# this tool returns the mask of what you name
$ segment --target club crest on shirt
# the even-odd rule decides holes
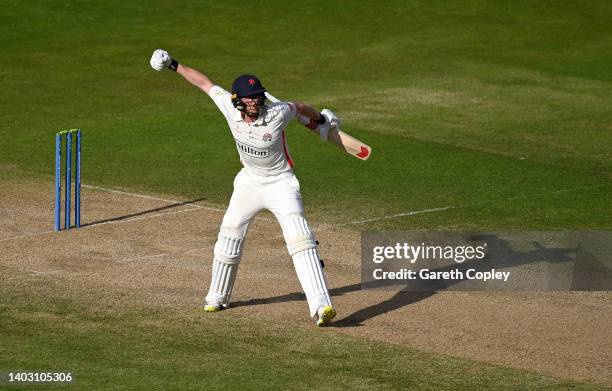
[[[265,133],[262,138],[264,140],[262,141],[268,142],[272,141],[272,135],[269,133]]]

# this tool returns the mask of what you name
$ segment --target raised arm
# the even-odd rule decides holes
[[[194,69],[182,64],[178,64],[177,73],[181,75],[186,80],[193,85],[199,88],[208,94],[210,89],[214,86],[213,82],[204,74]]]
[[[311,130],[319,134],[322,140],[327,141],[330,128],[340,128],[340,120],[330,109],[324,109],[319,113],[314,107],[294,100],[292,103],[296,108],[296,114],[298,121]],[[280,100],[272,95],[268,92],[266,92],[266,97],[273,102],[280,102]]]
[[[313,107],[307,104],[300,102],[296,101],[292,102],[295,106],[298,115],[305,117],[316,122],[321,121],[323,116]]]
[[[212,81],[204,74],[194,69],[183,64],[179,64],[177,60],[173,59],[166,50],[158,49],[153,54],[150,61],[152,68],[158,71],[161,71],[167,68],[176,72],[182,76],[186,81],[202,90],[208,94],[210,90],[214,85]]]
[[[314,131],[317,130],[323,140],[327,140],[330,128],[339,128],[340,124],[340,120],[330,109],[325,109],[319,113],[314,107],[303,103],[294,101],[293,103],[296,107],[298,120],[308,128]]]

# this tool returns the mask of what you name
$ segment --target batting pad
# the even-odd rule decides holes
[[[316,240],[309,227],[306,220],[300,216],[295,216],[287,221],[283,229],[288,251],[292,257],[296,254],[302,251],[314,248],[316,248]]]
[[[229,306],[230,299],[233,289],[241,257],[243,238],[238,238],[226,236],[220,233],[214,249],[214,254],[211,283],[208,293],[205,300],[208,305],[219,306],[221,305],[225,307]]]
[[[315,316],[319,308],[326,306],[331,306],[331,301],[329,295],[325,278],[323,273],[321,261],[318,256],[316,248],[310,248],[297,253],[292,257],[294,266],[299,280],[308,302],[311,317]]]

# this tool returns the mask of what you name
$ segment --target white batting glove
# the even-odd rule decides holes
[[[326,122],[329,122],[330,126],[330,127],[339,128],[340,126],[340,118],[336,116],[337,115],[330,110],[328,109],[323,109],[320,114],[326,117]]]
[[[327,141],[329,136],[330,124],[328,120],[323,116],[325,118],[325,122],[322,124],[318,124],[318,126],[320,137],[322,141]]]
[[[150,64],[153,69],[157,71],[161,71],[166,68],[170,68],[172,70],[176,71],[176,67],[178,66],[178,62],[172,59],[172,58],[167,51],[160,49],[154,51],[150,61]]]
[[[339,128],[340,124],[340,120],[330,109],[325,109],[320,112],[321,116],[325,118],[325,122],[319,126],[319,133],[322,141],[327,141],[329,136],[329,130],[332,128]]]

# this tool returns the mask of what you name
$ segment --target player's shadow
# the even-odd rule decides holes
[[[495,235],[474,235],[470,239],[474,241],[483,241],[487,243],[490,251],[493,248],[505,256],[490,262],[484,262],[480,260],[471,260],[430,270],[440,272],[458,270],[465,273],[468,268],[477,271],[487,271],[493,268],[501,269],[516,266],[540,262],[556,263],[574,261],[579,248],[553,248],[547,249],[538,243],[534,243],[535,249],[523,252],[513,250],[506,241],[499,238]],[[392,297],[379,303],[361,309],[331,324],[332,327],[354,327],[361,326],[366,320],[420,301],[430,297],[452,286],[461,280],[448,280],[444,283],[423,279],[411,281],[411,286],[396,292]],[[267,304],[305,300],[304,294],[296,292],[284,295],[233,302],[232,307]],[[361,282],[329,290],[330,296],[334,297],[361,290],[364,286]],[[398,288],[397,282],[389,281],[382,284],[377,282],[373,287],[381,288],[386,285]]]
[[[132,219],[142,217],[160,212],[165,211],[187,205],[194,204],[198,202],[206,200],[205,198],[201,198],[188,201],[180,202],[176,202],[160,207],[146,210],[130,214],[114,217],[86,223],[81,225],[81,227],[85,227],[89,226],[98,225],[106,223]]]

